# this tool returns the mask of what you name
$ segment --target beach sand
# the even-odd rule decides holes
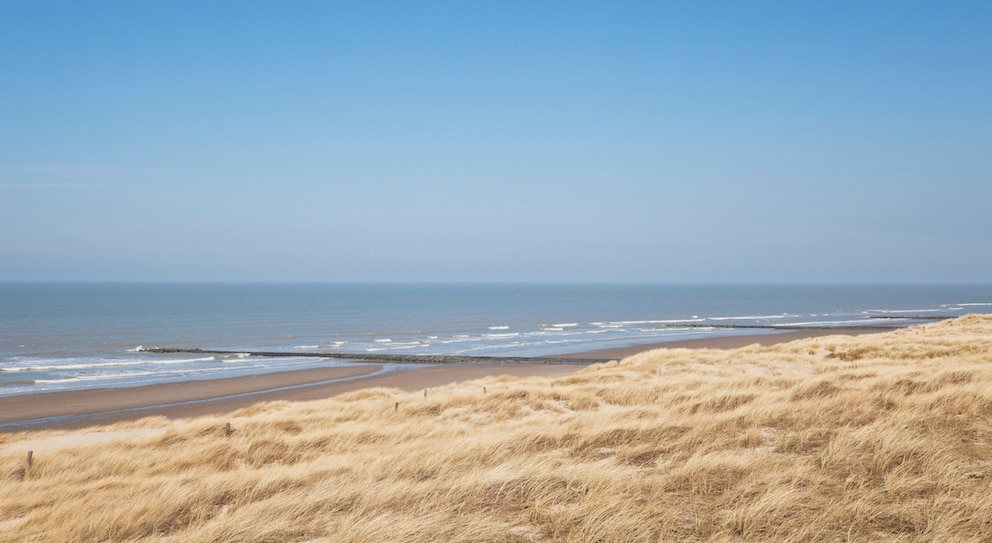
[[[581,369],[582,365],[535,365],[507,364],[452,366],[399,366],[389,372],[380,364],[362,364],[273,373],[254,376],[109,389],[98,389],[0,397],[0,432],[42,429],[73,429],[157,416],[180,418],[231,412],[260,402],[281,400],[298,401],[320,399],[364,388],[387,387],[410,391],[446,385],[451,383],[502,375],[518,377],[540,376],[553,378],[570,374]],[[562,358],[588,358],[619,359],[656,348],[712,348],[727,349],[753,344],[770,345],[804,338],[838,334],[855,335],[873,331],[861,329],[803,330],[772,334],[711,338],[634,346],[563,355]]]

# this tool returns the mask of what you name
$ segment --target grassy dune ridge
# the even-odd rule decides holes
[[[153,418],[106,429],[161,428],[155,435],[40,453],[29,470],[23,454],[0,453],[0,541],[294,541],[606,541],[990,541],[992,528],[992,317],[974,315],[940,323],[857,337],[829,336],[767,347],[752,346],[734,350],[657,350],[586,369],[558,380],[493,378],[411,393],[390,389],[367,389],[316,402],[260,404],[225,417],[171,421]],[[51,435],[57,431],[0,435],[0,446]],[[224,423],[231,422],[233,435],[225,436]]]

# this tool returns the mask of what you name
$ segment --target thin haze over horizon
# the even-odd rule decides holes
[[[988,283],[992,259],[992,2],[622,2],[618,3],[448,2],[384,3],[290,2],[0,2],[0,281],[428,281]]]

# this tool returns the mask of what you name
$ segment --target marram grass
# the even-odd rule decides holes
[[[609,542],[706,541],[991,541],[992,525],[992,317],[970,316],[938,324],[854,337],[832,336],[767,347],[753,346],[735,350],[656,350],[554,380],[495,378],[431,389],[428,395],[372,388],[317,402],[261,404],[224,417],[171,421],[153,418],[112,428],[163,428],[156,436],[40,453],[29,470],[21,453],[0,455],[0,541],[252,542],[591,541]],[[0,444],[56,433],[0,435]]]

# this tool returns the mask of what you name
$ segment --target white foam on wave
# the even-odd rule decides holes
[[[78,363],[56,364],[49,360],[47,365],[34,365],[19,367],[4,368],[4,371],[15,372],[40,371],[79,370],[113,368],[117,368],[133,366],[154,365],[169,365],[184,364],[200,362],[216,361],[216,357],[207,357],[191,359],[167,360],[111,360],[94,363]]]
[[[127,352],[142,352],[144,349],[145,348],[141,345],[139,345],[131,349],[128,349]]]
[[[501,326],[491,326],[487,328],[490,330],[508,330],[510,326],[503,325],[499,325]]]
[[[546,337],[555,337],[578,336],[591,333],[605,332],[609,332],[612,330],[585,330],[577,329],[573,331],[567,331],[570,329],[554,328],[543,328],[537,331],[524,333],[523,332],[522,337],[537,337],[541,338]]]
[[[482,341],[486,338],[482,336],[473,337],[466,335],[458,335],[448,339],[443,340],[439,340],[438,343],[443,344],[452,344],[468,342],[477,342]]]
[[[504,334],[485,334],[484,337],[489,338],[505,338],[516,337],[520,335],[519,333],[508,333]]]
[[[379,343],[392,343],[392,339],[388,338],[384,338],[386,339],[375,339],[374,342]]]
[[[76,376],[53,379],[35,379],[35,383],[40,384],[53,384],[71,382],[109,380],[120,379],[130,379],[136,377],[145,377],[155,375],[162,375],[171,373],[169,372],[135,372],[129,373],[109,375],[100,375]]]
[[[379,347],[370,347],[365,349],[366,352],[374,352],[390,350],[404,350],[425,347],[429,347],[430,344],[418,341],[414,342],[395,342]]]
[[[103,382],[114,385],[133,386],[152,383],[174,381],[178,379],[184,380],[209,378],[214,375],[224,376],[224,369],[209,367],[200,369],[185,368],[180,371],[147,371],[89,375],[83,375],[36,379],[37,384],[52,390],[65,389],[67,384],[72,389],[72,383],[98,383]],[[271,370],[267,365],[252,366],[261,371]],[[240,371],[250,371],[252,367],[238,369]]]
[[[774,319],[782,319],[788,316],[785,314],[778,314],[776,315],[756,315],[740,316],[718,317],[712,317],[706,320],[717,321],[740,320],[751,320]]]
[[[250,357],[252,355],[249,353],[232,353],[234,354],[222,355],[218,359],[223,362],[242,361]]]
[[[372,344],[367,343],[353,348],[364,352],[372,352],[429,348],[433,343],[425,340],[416,340],[414,341],[401,341],[379,342]]]
[[[992,306],[992,303],[986,302],[972,302],[970,303],[964,303],[956,304],[957,306],[964,307],[987,306]]]
[[[130,381],[140,377],[172,376],[178,373],[174,371],[142,371],[138,372],[133,372],[106,374],[86,375],[80,375],[45,379],[43,378],[34,380],[39,384],[53,384],[69,382],[105,381],[124,380]],[[182,371],[185,375],[202,373],[202,371]]]
[[[310,350],[319,348],[319,346],[317,345],[302,345],[298,346],[294,346],[295,349],[302,350]]]
[[[569,327],[575,327],[579,325],[579,323],[557,323],[551,325],[554,327],[564,328]]]
[[[863,314],[871,314],[875,313],[886,314],[895,314],[918,313],[924,313],[939,312],[942,310],[938,309],[928,308],[930,309],[906,309],[892,310],[874,309],[870,309],[862,311]]]

